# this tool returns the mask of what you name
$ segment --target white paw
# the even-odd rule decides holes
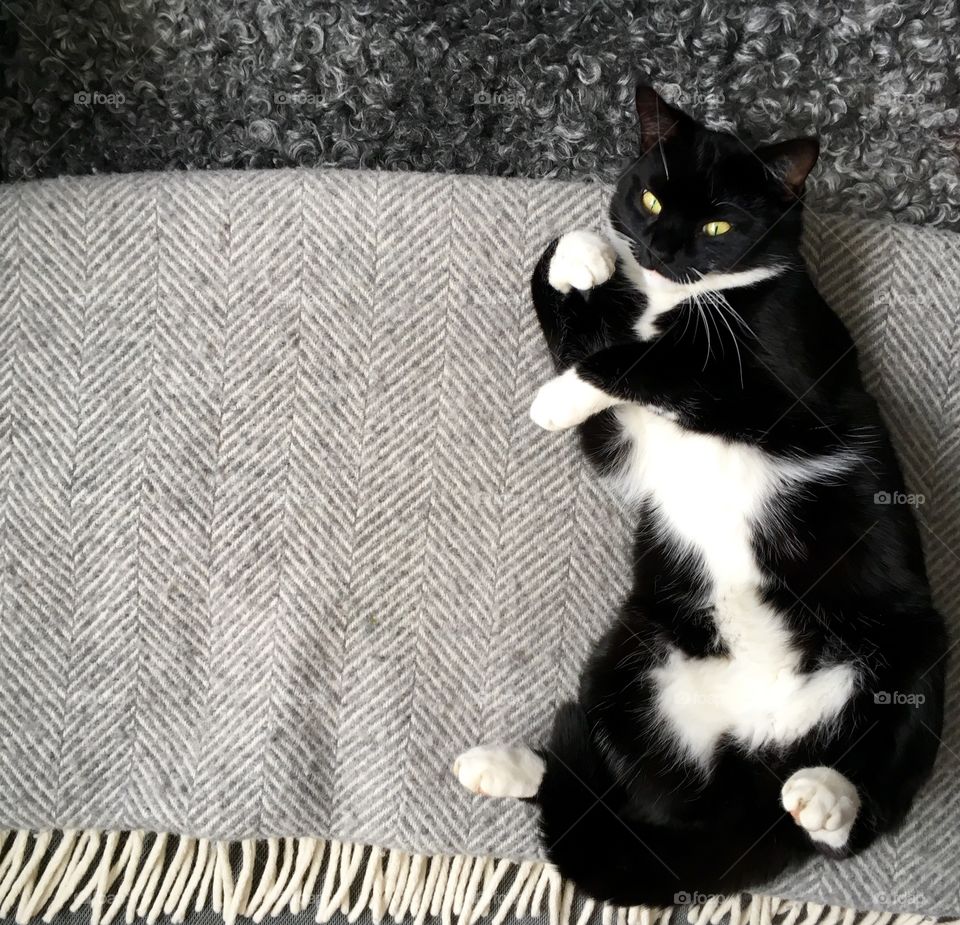
[[[578,425],[593,415],[620,402],[619,400],[579,378],[573,367],[541,386],[530,408],[530,418],[539,426],[550,431],[563,430]]]
[[[492,797],[531,798],[537,794],[545,769],[544,761],[534,752],[525,747],[481,746],[469,750],[458,757],[453,766],[453,772],[463,786],[475,794]]]
[[[853,784],[839,772],[827,767],[804,768],[791,775],[782,788],[781,799],[784,809],[791,814],[797,823],[806,830],[812,839],[835,849],[843,848],[847,842],[860,805],[858,793]]]
[[[611,245],[600,236],[590,231],[576,230],[563,235],[559,240],[548,270],[548,281],[551,286],[562,293],[568,293],[571,289],[588,290],[605,282],[613,275],[616,264],[616,253]]]

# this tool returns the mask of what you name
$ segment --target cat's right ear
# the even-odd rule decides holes
[[[640,128],[641,151],[645,154],[655,146],[693,125],[692,120],[679,110],[666,103],[652,87],[640,84],[636,87],[635,99]]]
[[[754,153],[764,164],[780,188],[781,198],[791,203],[803,195],[805,180],[819,158],[819,140],[814,137],[804,137],[758,147]]]

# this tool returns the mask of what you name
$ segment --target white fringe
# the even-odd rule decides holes
[[[137,872],[137,868],[142,852],[144,833],[140,831],[133,831],[128,836],[124,851],[126,858],[126,865],[121,882],[113,901],[101,919],[102,925],[109,925],[118,913],[132,889]],[[132,910],[128,910],[127,917],[132,919]]]
[[[182,839],[187,845],[187,851],[176,879],[172,886],[163,909],[164,914],[172,917],[181,902],[192,871],[193,864],[197,851],[197,840],[190,838]]]
[[[29,898],[24,894],[23,900],[16,919],[18,925],[25,923],[47,902],[55,889],[58,878],[62,877],[69,862],[72,850],[77,840],[78,834],[75,830],[65,830],[60,843],[47,863],[44,871]]]
[[[322,925],[342,911],[353,924],[368,910],[377,924],[388,914],[395,923],[457,925],[504,925],[511,914],[519,920],[548,914],[551,925],[670,925],[672,908],[610,907],[583,896],[578,902],[574,885],[563,881],[551,864],[467,856],[425,855],[309,837],[224,842],[177,835],[67,830],[62,833],[0,830],[0,918],[8,918],[15,907],[15,923],[25,925],[38,918],[47,924],[68,905],[71,913],[89,903],[91,925],[112,925],[123,910],[127,925],[139,920],[155,925],[162,913],[181,924],[190,908],[215,911],[230,925],[243,916],[257,923],[288,910],[295,914],[314,906],[314,920]],[[916,913],[871,912],[757,895],[707,896],[687,910],[689,925],[960,925],[960,919],[945,923]]]
[[[5,918],[18,897],[22,897],[18,910],[18,920],[25,914],[41,862],[51,840],[51,832],[42,832],[37,835],[32,851],[13,882],[8,888],[6,896],[0,905],[0,918]]]
[[[282,893],[287,889],[294,866],[294,847],[292,838],[284,838],[282,842],[282,860],[279,872],[271,887],[267,890],[259,907],[255,912],[251,912],[250,916],[255,923],[260,923],[266,915],[270,912]]]
[[[296,842],[295,851],[291,840],[290,855],[290,864],[292,869],[288,874],[282,885],[276,886],[269,895],[273,899],[269,911],[272,916],[276,916],[284,908],[292,909],[295,901],[298,910],[304,884],[304,879],[311,863],[316,847],[316,840],[311,838],[298,838]],[[245,851],[249,851],[251,876],[255,857],[256,844],[252,839],[244,842]],[[262,915],[267,914],[267,909],[262,906]],[[242,908],[237,910],[242,914]],[[246,859],[243,864],[246,868]]]
[[[199,885],[202,874],[206,868],[207,858],[209,851],[209,841],[201,838],[197,843],[197,849],[190,877],[183,889],[183,893],[176,905],[171,918],[172,922],[177,923],[183,922],[189,909],[190,902]]]
[[[212,893],[211,889],[217,857],[216,843],[208,844],[208,850],[205,864],[200,882],[196,901],[194,905],[194,911],[198,912],[206,908],[206,905],[208,893]],[[211,904],[215,907],[216,900],[211,895]]]

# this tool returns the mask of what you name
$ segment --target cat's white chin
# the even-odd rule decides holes
[[[655,270],[643,267],[642,271],[644,282],[648,289],[667,289],[676,288],[679,284]]]

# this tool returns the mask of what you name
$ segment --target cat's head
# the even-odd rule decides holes
[[[651,87],[639,86],[635,97],[640,126],[641,154],[619,180],[609,211],[612,225],[641,267],[673,282],[692,282],[709,273],[729,273],[796,263],[800,231],[801,199],[806,178],[816,161],[819,148],[816,138],[803,138],[751,149],[732,134],[708,130],[662,100]]]

